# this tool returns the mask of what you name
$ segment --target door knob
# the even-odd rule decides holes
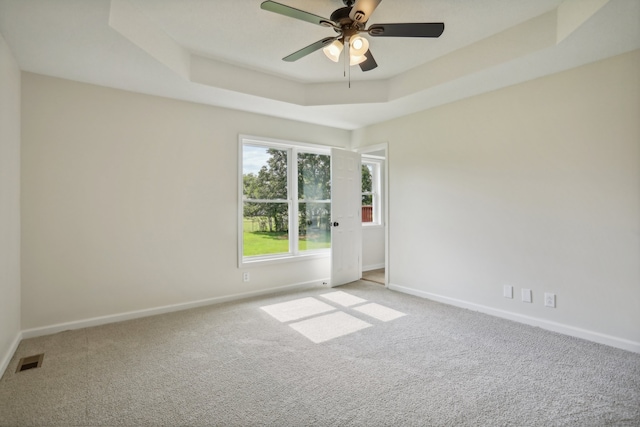
[[[337,222],[333,222],[332,226],[337,227],[339,226],[339,223]]]

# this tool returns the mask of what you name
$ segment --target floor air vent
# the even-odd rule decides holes
[[[31,356],[20,359],[18,366],[16,370],[16,373],[31,369],[37,368],[41,367],[44,356],[44,354],[39,354],[37,355]]]

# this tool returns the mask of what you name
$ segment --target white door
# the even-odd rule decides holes
[[[337,286],[358,280],[361,275],[360,259],[362,226],[361,221],[361,157],[359,153],[334,148],[331,152],[331,220],[332,224],[331,241],[332,258],[331,269],[331,286]]]

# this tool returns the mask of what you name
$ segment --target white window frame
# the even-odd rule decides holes
[[[317,258],[326,258],[330,256],[331,248],[299,251],[299,232],[298,225],[299,203],[304,201],[298,200],[297,159],[297,153],[309,153],[325,155],[331,155],[331,147],[314,144],[281,140],[245,135],[239,135],[238,146],[238,267],[240,268],[258,264],[267,264],[306,260]],[[289,238],[289,253],[261,255],[245,257],[243,251],[244,190],[243,185],[243,149],[244,145],[259,146],[287,151],[287,200],[280,199],[268,200],[268,202],[284,202],[288,203],[289,216],[288,220]],[[332,202],[327,200],[322,202]]]
[[[371,193],[367,192],[363,192],[362,195],[371,195],[372,197],[373,222],[362,222],[363,227],[381,227],[384,223],[382,212],[382,170],[384,163],[384,159],[374,156],[368,156],[364,153],[362,156],[362,165],[372,165],[372,189]]]

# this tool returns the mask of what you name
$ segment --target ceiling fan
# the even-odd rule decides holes
[[[438,37],[444,32],[444,23],[408,23],[372,24],[367,29],[366,25],[370,16],[382,0],[342,0],[345,6],[336,10],[331,14],[329,19],[273,1],[268,0],[261,3],[262,9],[322,26],[333,28],[338,35],[334,37],[326,37],[283,58],[284,61],[291,62],[296,61],[322,48],[326,56],[334,62],[338,62],[341,53],[346,46],[345,59],[349,56],[349,65],[359,65],[362,71],[368,71],[376,68],[377,64],[369,48],[369,41],[359,34],[364,32],[373,37]]]

